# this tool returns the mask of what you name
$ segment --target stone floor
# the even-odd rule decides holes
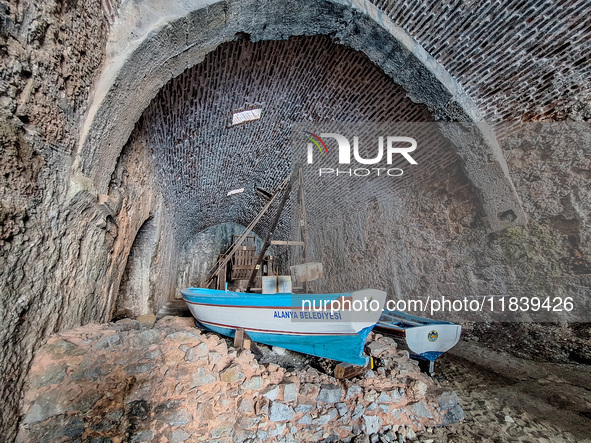
[[[455,348],[437,361],[435,378],[441,387],[455,390],[459,396],[466,416],[465,421],[445,428],[434,429],[432,433],[421,433],[418,440],[425,443],[470,442],[591,442],[591,367],[587,365],[575,365],[534,362],[491,350],[475,342],[461,341]]]

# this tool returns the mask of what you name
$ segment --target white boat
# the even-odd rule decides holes
[[[395,311],[385,310],[376,325],[376,329],[403,339],[411,354],[417,358],[429,361],[429,372],[432,373],[434,369],[434,363],[437,358],[457,344],[461,335],[461,326],[453,323],[444,321],[415,316],[399,311]]]
[[[236,329],[242,328],[255,342],[281,347],[295,351],[357,365],[366,365],[370,359],[363,354],[366,338],[380,317],[386,296],[385,292],[372,289],[366,289],[347,293],[327,294],[301,294],[283,293],[269,294],[245,293],[192,287],[181,291],[184,299],[197,323],[211,330],[227,336],[234,337]],[[331,310],[331,301],[338,301],[343,309]],[[356,307],[363,307],[362,311],[355,311]]]

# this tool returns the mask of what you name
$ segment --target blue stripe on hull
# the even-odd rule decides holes
[[[325,304],[344,296],[351,297],[352,293],[316,294],[304,294],[282,293],[272,294],[246,293],[199,288],[189,288],[180,291],[185,301],[192,303],[211,305],[230,306],[272,307],[280,309],[301,308],[304,300],[314,304],[315,307],[327,306]]]
[[[253,341],[273,346],[277,346],[294,351],[357,365],[366,365],[370,359],[362,355],[367,337],[373,326],[362,329],[358,334],[346,335],[298,335],[267,333],[252,331],[246,331]],[[207,324],[200,323],[213,331],[230,337],[234,337],[235,330]]]
[[[428,351],[420,354],[418,354],[411,352],[410,353],[411,357],[415,357],[416,358],[433,362],[440,356],[445,352],[433,351]]]

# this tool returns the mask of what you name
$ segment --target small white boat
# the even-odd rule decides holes
[[[434,369],[434,363],[437,358],[457,344],[461,335],[461,326],[454,323],[415,316],[399,311],[395,311],[385,310],[376,325],[377,330],[399,337],[403,339],[411,354],[418,358],[429,361],[429,372],[432,373]]]

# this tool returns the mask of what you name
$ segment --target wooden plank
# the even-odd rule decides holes
[[[244,335],[245,333],[243,328],[239,328],[235,330],[234,343],[234,347],[237,348],[243,347],[244,341]]]
[[[252,246],[244,246],[244,245],[236,251],[236,255],[246,255],[245,252],[245,251],[249,251],[250,252],[255,251],[256,247]]]
[[[274,245],[293,246],[305,246],[305,242],[301,241],[297,241],[287,240],[288,241],[282,240],[272,240],[270,245]]]
[[[227,268],[225,267],[219,271],[217,276],[218,286],[217,290],[225,290]]]
[[[301,259],[302,263],[306,262],[307,248],[306,229],[307,225],[306,212],[303,174],[301,166],[299,168],[299,191],[300,213],[300,233],[303,245],[302,255]]]
[[[338,363],[334,370],[334,374],[335,378],[340,379],[349,379],[356,376],[366,372],[368,370],[373,367],[373,360],[370,358],[368,365],[364,366],[353,365],[349,363]]]
[[[244,246],[249,247],[254,247],[255,245],[255,240],[253,236],[247,236],[242,242],[241,244],[244,248]],[[232,238],[232,243],[234,243],[240,239],[240,235],[233,235]]]
[[[250,350],[255,356],[259,357],[264,356],[262,352],[258,347],[255,342],[253,342],[249,335],[245,332],[243,328],[239,328],[235,330],[234,343],[234,348],[241,348]]]
[[[249,349],[255,356],[259,358],[263,357],[263,353],[260,349],[256,344],[255,342],[250,339],[250,337],[249,336],[249,340],[251,340]]]

